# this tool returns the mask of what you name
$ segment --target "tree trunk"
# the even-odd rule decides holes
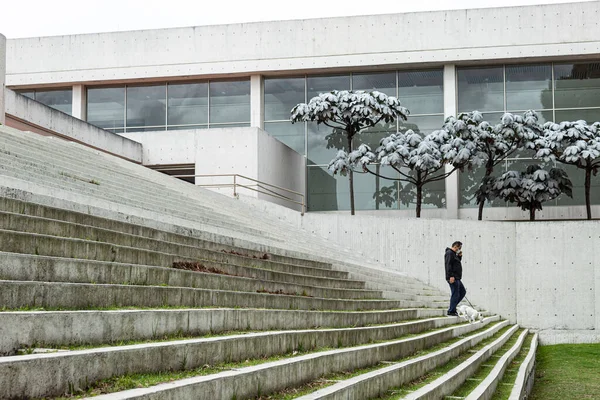
[[[352,168],[349,168],[349,183],[350,199],[351,215],[355,215],[355,206],[354,198],[353,177],[353,172]],[[353,138],[351,134],[348,134],[348,152],[350,153],[352,150],[352,140]]]
[[[591,204],[590,200],[591,180],[591,176],[592,170],[588,168],[586,168],[585,183],[585,195],[586,205],[587,219],[591,221]]]
[[[534,221],[535,219],[535,213],[536,209],[533,207],[531,207],[529,211],[530,217],[530,221]]]
[[[417,182],[418,182],[416,186],[417,191],[416,196],[416,218],[420,218],[421,214],[422,198],[422,188],[423,184],[419,181],[421,181],[421,173],[417,171]]]
[[[488,163],[486,166],[486,172],[484,178],[490,177],[493,171],[493,163],[490,167],[490,162],[488,159]],[[478,216],[478,220],[482,220],[483,211],[485,203],[485,198],[479,205]]]

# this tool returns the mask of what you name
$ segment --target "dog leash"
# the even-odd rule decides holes
[[[475,309],[475,308],[465,295],[464,299],[466,300],[473,309]]]

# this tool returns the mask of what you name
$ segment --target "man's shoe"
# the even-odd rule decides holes
[[[447,312],[447,315],[450,316],[458,316],[458,313],[456,312]]]

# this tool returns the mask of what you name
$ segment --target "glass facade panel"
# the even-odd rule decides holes
[[[542,65],[528,65],[506,66],[506,106],[508,110],[532,110],[553,109],[552,98],[552,69],[550,64]]]
[[[17,91],[17,93],[18,93],[33,100],[35,100],[35,92],[33,91]]]
[[[578,63],[576,64],[558,64],[554,65],[555,108],[600,107],[600,63]]]
[[[163,131],[166,124],[166,88],[164,84],[161,85],[143,86],[127,86],[127,113],[126,124],[128,131],[134,131],[129,127],[163,127]]]
[[[168,125],[204,124],[208,123],[208,83],[193,83],[191,84],[168,84],[168,91],[167,100],[168,108],[167,112],[168,118]]]
[[[569,121],[585,120],[589,123],[600,121],[600,108],[596,109],[591,109],[569,110],[555,110],[556,122]]]
[[[72,116],[72,89],[66,89],[62,90],[35,90],[35,100],[47,106]]]
[[[199,129],[208,129],[208,125],[184,125],[182,126],[167,126],[167,130],[180,130]]]
[[[443,70],[432,70],[428,71],[398,71],[398,95],[402,105],[407,107],[412,115],[419,114],[428,114],[443,113]]]
[[[314,122],[307,122],[308,133],[307,138],[308,157],[307,164],[327,165],[335,156],[339,150],[343,149],[347,151],[347,138],[345,133],[340,130],[335,130],[325,125]]]
[[[293,124],[290,122],[265,122],[265,131],[298,153],[304,155],[305,151],[305,123],[297,123]]]
[[[210,82],[210,123],[250,123],[250,80],[243,81]]]
[[[428,134],[436,130],[438,130],[442,127],[444,120],[443,115],[437,116],[409,116],[407,121],[399,121],[399,131],[403,132],[411,128],[415,133]]]
[[[349,180],[347,176],[334,175],[328,171],[326,167],[308,167],[308,211],[350,210],[349,185]],[[354,173],[355,209],[361,210],[397,209],[398,205],[397,201],[396,182],[376,177],[367,173]]]
[[[504,104],[504,86],[503,67],[484,67],[480,68],[457,68],[458,90],[458,112],[467,112],[475,110],[482,111],[502,111],[505,109]]]
[[[560,206],[585,205],[585,171],[574,166],[560,163],[556,163],[556,166],[566,171],[573,185],[573,196],[572,198],[563,194],[556,200],[556,204]],[[600,204],[600,175],[594,176],[592,173],[591,181],[590,200],[591,204],[596,205]]]
[[[227,128],[246,127],[250,127],[250,123],[249,122],[247,123],[219,123],[217,124],[211,123],[209,127],[212,129],[219,128]]]
[[[87,93],[87,116],[88,122],[101,128],[123,128],[125,125],[125,87],[119,87],[117,88],[88,88]]]
[[[356,149],[363,143],[369,145],[373,152],[378,148],[382,139],[388,136],[392,133],[396,133],[397,129],[397,123],[395,122],[389,124],[381,123],[371,128],[363,130],[360,134],[355,136],[353,142],[353,148]]]
[[[390,96],[396,96],[396,72],[388,72],[384,73],[360,74],[352,74],[352,89],[357,90],[372,91],[376,90]]]
[[[265,121],[280,120],[289,120],[291,116],[291,111],[294,106],[305,101],[305,78],[264,79],[264,97]]]
[[[329,76],[307,77],[307,101],[321,93],[325,93],[334,90],[350,90],[350,75],[341,75],[336,76]]]

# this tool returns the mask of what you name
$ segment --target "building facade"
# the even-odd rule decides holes
[[[313,123],[290,124],[290,108],[322,92],[333,90],[378,90],[397,97],[412,112],[407,122],[379,126],[361,134],[356,142],[376,147],[382,137],[397,130],[410,129],[426,134],[440,127],[447,116],[479,109],[490,122],[497,122],[503,113],[536,110],[543,120],[600,120],[600,5],[599,1],[553,5],[429,12],[211,26],[8,40],[6,85],[22,95],[115,134],[143,143],[145,164],[158,169],[195,174],[239,173],[305,192],[309,211],[336,211],[349,209],[348,178],[331,175],[326,166],[341,147],[332,131]],[[425,189],[423,217],[477,218],[474,192],[483,170],[459,172]],[[357,174],[355,186],[356,207],[359,212],[414,216],[415,191],[411,186],[365,174]],[[545,206],[540,218],[584,218],[583,171],[566,167],[574,185],[574,198],[562,197]],[[483,213],[489,219],[526,219],[525,212],[495,201]],[[526,151],[500,165],[502,171],[537,163]],[[600,177],[592,178],[592,202],[596,216],[600,211]],[[393,178],[394,174],[382,167],[381,173]]]

